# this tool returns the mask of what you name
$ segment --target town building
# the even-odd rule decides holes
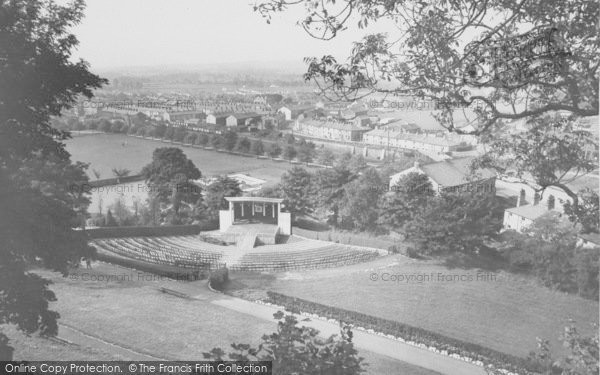
[[[170,111],[168,112],[169,116],[169,121],[172,122],[178,122],[195,119],[198,120],[206,118],[206,116],[203,111],[199,111],[193,110],[195,111]]]
[[[253,124],[256,124],[262,121],[262,116],[256,113],[234,113],[225,118],[225,125],[228,127],[249,127]]]
[[[299,116],[305,113],[314,109],[314,106],[308,105],[302,105],[300,106],[283,106],[278,109],[277,112],[282,114],[285,116],[285,120],[289,121],[297,119],[298,117]]]
[[[217,125],[221,125],[225,126],[227,123],[227,119],[231,114],[227,113],[224,113],[220,114],[208,114],[206,118],[206,122],[209,124]]]
[[[529,204],[506,209],[504,213],[503,224],[503,230],[514,230],[520,233],[532,225],[534,221],[550,211],[547,205],[541,204],[536,202],[535,204]]]
[[[296,121],[293,128],[294,132],[314,138],[348,142],[360,142],[363,134],[371,129],[369,128],[358,127],[353,124],[331,121],[308,120],[304,121]]]
[[[431,183],[434,191],[438,194],[444,192],[459,192],[470,191],[487,193],[492,197],[495,193],[495,187],[496,173],[489,169],[479,169],[472,172],[471,169],[473,158],[460,158],[422,165],[417,161],[414,166],[396,174],[390,176],[390,190],[393,190],[395,185],[399,182],[401,178],[410,173],[417,173],[426,175]]]
[[[405,129],[383,128],[375,129],[365,133],[362,140],[365,144],[404,149],[436,153],[438,154],[447,153],[458,150],[462,147],[466,146],[465,142],[448,134],[412,134]]]

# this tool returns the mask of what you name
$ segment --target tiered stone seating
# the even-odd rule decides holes
[[[315,249],[299,251],[294,251],[289,249],[285,251],[276,251],[260,252],[258,247],[254,252],[246,253],[236,264],[229,267],[233,270],[260,271],[280,271],[309,269],[328,268],[354,264],[371,260],[379,256],[379,252],[360,248],[336,244]]]
[[[314,269],[344,266],[371,260],[381,255],[379,250],[312,240],[295,241],[284,244],[259,246],[252,249],[244,249],[234,246],[224,246],[208,243],[195,236],[170,236],[168,237],[135,237],[93,240],[92,244],[102,251],[111,252],[120,256],[144,261],[152,263],[187,268],[195,268],[221,264],[225,261],[231,270],[244,271],[281,271]]]
[[[174,245],[162,243],[155,238],[150,238],[133,237],[129,238],[107,239],[93,241],[92,244],[101,250],[112,252],[118,255],[131,258],[159,264],[163,264],[188,268],[195,268],[218,263],[223,254],[222,252],[214,251],[214,245],[197,241],[196,248],[179,247]],[[208,245],[205,250],[203,244]]]

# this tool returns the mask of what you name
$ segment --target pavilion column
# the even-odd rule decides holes
[[[244,202],[242,202],[241,205],[241,214],[243,218],[244,216]]]
[[[265,205],[265,203],[263,203],[263,217],[266,216]]]
[[[272,205],[272,217],[275,218],[275,208],[276,204],[274,202]]]
[[[254,202],[251,203],[252,207],[252,215],[254,218],[255,213],[254,208]]]

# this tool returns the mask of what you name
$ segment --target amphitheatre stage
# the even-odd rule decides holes
[[[231,241],[239,244],[243,242],[243,248],[252,247],[258,242],[260,244],[276,244],[280,235],[288,236],[292,234],[291,223],[291,214],[287,212],[282,211],[283,199],[275,198],[253,197],[224,197],[229,205],[228,209],[219,211],[219,228],[224,237]],[[251,239],[254,235],[254,241]]]

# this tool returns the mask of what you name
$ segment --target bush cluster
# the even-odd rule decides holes
[[[227,267],[223,267],[211,272],[209,279],[209,284],[212,288],[217,290],[222,291],[229,280],[228,271]]]
[[[415,327],[402,323],[330,306],[324,305],[274,292],[268,291],[268,302],[282,306],[291,311],[311,313],[330,319],[335,319],[339,321],[397,337],[435,348],[441,351],[447,351],[449,355],[454,354],[480,361],[486,364],[491,364],[504,369],[522,374],[534,372],[538,369],[535,363],[529,360],[504,353],[475,344],[462,341],[420,328]]]

